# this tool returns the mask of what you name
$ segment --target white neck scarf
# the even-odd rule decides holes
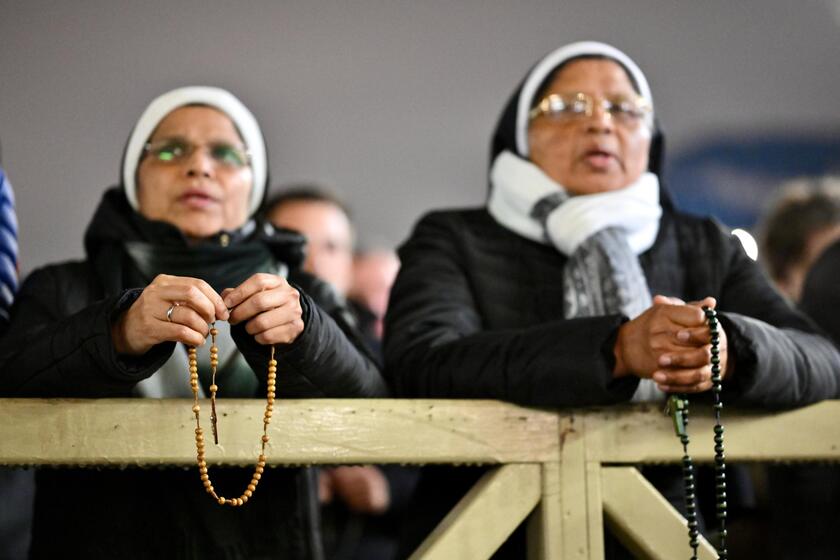
[[[580,244],[595,233],[609,227],[616,227],[622,230],[630,247],[637,256],[652,246],[657,236],[662,212],[659,202],[659,183],[656,175],[646,172],[634,183],[620,190],[570,197],[564,187],[555,182],[534,164],[505,150],[495,159],[490,176],[492,189],[488,203],[488,212],[504,227],[532,240],[553,245],[566,256],[572,255]],[[530,213],[540,200],[558,193],[565,200],[549,214],[545,226]]]

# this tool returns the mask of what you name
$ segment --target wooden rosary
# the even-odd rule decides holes
[[[196,420],[195,436],[197,452],[197,461],[201,479],[206,491],[221,505],[238,506],[244,505],[254,493],[264,471],[266,461],[265,452],[265,447],[269,440],[267,429],[270,423],[275,399],[275,387],[277,362],[274,358],[275,349],[273,344],[270,350],[270,358],[268,362],[267,389],[267,400],[263,423],[263,434],[261,440],[261,451],[250,483],[239,498],[226,498],[217,494],[210,479],[205,458],[205,450],[204,437],[199,418],[200,410],[198,399],[198,372],[197,351],[195,347],[189,347],[188,353],[189,357],[190,385],[194,396],[193,410]],[[210,331],[212,345],[210,349],[211,381],[210,389],[211,411],[211,425],[215,443],[218,444],[218,436],[216,406],[216,393],[218,389],[215,380],[218,363],[218,348],[215,343],[218,332],[213,322]]]

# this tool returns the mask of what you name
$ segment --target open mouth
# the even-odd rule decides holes
[[[611,164],[615,160],[615,156],[610,152],[596,149],[585,152],[584,160],[593,167],[598,168],[605,168]]]
[[[186,192],[179,197],[179,201],[186,206],[194,208],[203,208],[218,203],[217,199],[201,191],[192,190]]]

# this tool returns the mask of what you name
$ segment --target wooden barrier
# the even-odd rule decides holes
[[[623,543],[642,558],[668,559],[689,557],[685,521],[636,470],[635,465],[678,462],[683,454],[670,422],[659,408],[646,405],[552,411],[524,408],[496,401],[430,400],[312,400],[278,401],[269,431],[268,462],[272,465],[426,463],[497,465],[469,492],[412,556],[419,559],[488,558],[522,521],[528,519],[529,558],[595,559],[603,557],[604,520]],[[195,464],[192,400],[112,399],[76,400],[0,399],[0,465],[75,465],[150,466]],[[725,411],[727,461],[840,461],[840,401],[829,401],[798,410],[770,414],[729,410]],[[208,464],[251,465],[258,452],[264,403],[258,400],[225,399],[219,402],[220,429],[223,445],[206,447]],[[697,462],[710,461],[713,456],[711,411],[697,404],[692,407],[691,452]],[[703,540],[699,557],[715,558],[713,548]]]

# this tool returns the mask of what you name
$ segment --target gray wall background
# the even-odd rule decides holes
[[[613,43],[634,58],[648,75],[672,152],[710,134],[776,127],[813,130],[835,129],[840,119],[840,0],[725,0],[695,1],[521,0],[405,1],[361,0],[353,2],[148,0],[134,3],[100,0],[55,2],[0,0],[0,135],[3,163],[16,190],[21,231],[22,272],[52,261],[82,257],[82,234],[105,187],[116,183],[123,144],[139,113],[154,96],[174,87],[191,84],[216,85],[230,89],[255,111],[269,142],[273,184],[312,179],[332,186],[353,207],[363,241],[394,246],[405,238],[420,213],[435,207],[479,204],[483,201],[489,136],[504,102],[530,65],[552,48],[574,40],[597,39]]]

